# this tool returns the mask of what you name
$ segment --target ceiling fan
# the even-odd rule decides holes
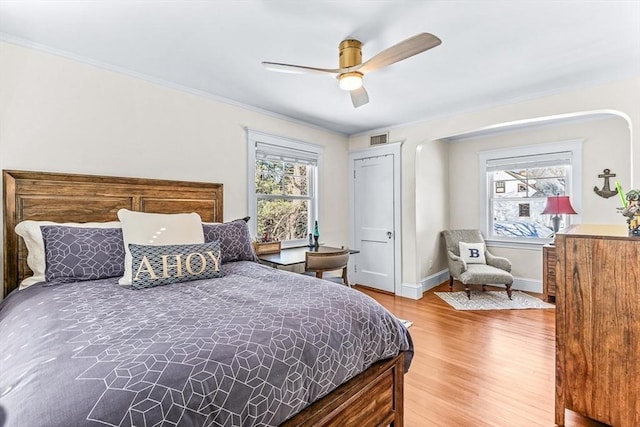
[[[350,92],[352,103],[357,108],[369,102],[369,97],[363,85],[363,76],[368,73],[380,68],[390,65],[440,45],[442,41],[437,37],[429,33],[420,33],[396,44],[372,57],[363,63],[361,50],[362,44],[359,40],[351,39],[343,40],[339,45],[339,68],[330,69],[262,61],[263,66],[268,69],[274,71],[293,73],[315,73],[337,75],[340,88]]]

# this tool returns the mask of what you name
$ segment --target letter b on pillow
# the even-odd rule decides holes
[[[473,243],[459,242],[459,247],[460,257],[468,264],[486,264],[484,243]]]

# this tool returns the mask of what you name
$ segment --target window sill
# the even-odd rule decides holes
[[[509,241],[490,239],[485,239],[486,246],[490,248],[493,247],[514,249],[527,250],[533,250],[537,251],[541,250],[543,245],[551,243],[554,239],[538,239],[534,242],[518,241]]]

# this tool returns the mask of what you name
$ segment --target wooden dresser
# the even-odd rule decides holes
[[[626,226],[584,225],[574,225],[557,234],[556,241],[557,262],[556,267],[556,403],[555,422],[563,426],[565,407],[589,418],[617,427],[640,427],[640,237],[628,237]]]
[[[556,289],[556,261],[557,261],[555,245],[550,245],[548,244],[543,246],[543,297],[545,301],[553,303],[555,301]]]

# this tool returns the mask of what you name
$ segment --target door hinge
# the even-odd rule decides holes
[[[353,178],[356,179],[356,170],[354,170],[353,173]]]

